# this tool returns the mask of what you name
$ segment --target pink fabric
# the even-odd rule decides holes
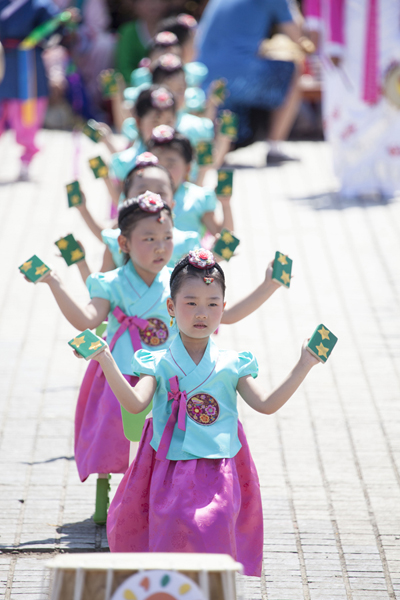
[[[22,162],[29,164],[34,156],[39,150],[35,143],[35,137],[40,128],[42,127],[46,112],[48,101],[44,96],[36,99],[36,111],[34,116],[34,120],[31,126],[27,127],[22,124],[22,101],[17,99],[2,100],[0,104],[0,135],[2,135],[7,126],[15,131],[16,139],[17,143],[23,146],[25,150],[21,157]]]
[[[378,11],[377,0],[368,0],[367,25],[367,30],[365,40],[365,56],[364,75],[363,100],[369,104],[376,104],[379,98],[378,69],[378,54],[379,50],[378,37]]]
[[[83,482],[90,474],[99,473],[125,473],[129,464],[129,442],[124,435],[122,421],[120,405],[104,377],[95,377],[98,366],[97,361],[90,361],[80,389],[75,416],[75,458],[80,478]],[[138,380],[136,376],[123,375],[133,388]]]
[[[325,16],[328,21],[326,29],[327,29],[327,42],[329,42],[344,45],[344,20],[345,0],[328,0],[327,5],[328,12],[326,16],[322,13],[321,0],[305,0],[303,3],[303,12],[306,18],[310,18],[311,17],[318,20],[323,20]]]
[[[227,553],[244,565],[245,574],[251,576],[261,576],[263,541],[263,517],[258,477],[241,423],[238,432],[242,448],[234,458],[218,459],[202,459],[183,461],[156,461],[156,453],[150,445],[153,433],[152,419],[148,419],[145,424],[136,458],[121,481],[110,507],[107,520],[107,532],[111,552],[180,552]]]
[[[321,18],[321,0],[304,0],[302,7],[303,13],[305,17],[313,17],[319,19]]]
[[[186,429],[185,421],[186,415],[186,405],[187,397],[185,391],[181,392],[179,389],[179,381],[177,376],[173,376],[169,381],[171,392],[168,392],[168,401],[172,401],[172,411],[165,426],[156,455],[157,460],[165,460],[171,443],[173,432],[176,423],[178,420],[178,428],[184,432]]]
[[[113,349],[117,341],[127,329],[129,329],[132,345],[134,352],[142,348],[141,340],[138,329],[147,329],[149,322],[136,316],[127,316],[118,306],[113,310],[113,314],[120,324],[120,326],[114,335],[109,346],[111,352]]]

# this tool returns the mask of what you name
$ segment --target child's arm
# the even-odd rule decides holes
[[[222,229],[226,229],[229,231],[233,231],[234,229],[233,217],[230,203],[231,197],[229,196],[217,196],[222,205],[223,217],[222,223],[219,223],[216,218],[214,211],[210,211],[203,214],[202,221],[206,227],[209,232],[213,235],[220,233]]]
[[[122,192],[122,184],[119,184],[115,185],[109,176],[103,178],[103,180],[111,197],[112,204],[116,207],[118,208],[119,201],[120,195]]]
[[[306,349],[308,339],[303,344],[300,359],[293,369],[282,383],[271,393],[267,394],[260,389],[250,374],[239,379],[237,389],[239,393],[248,405],[258,412],[265,414],[272,414],[281,408],[289,399],[299,387],[311,369],[320,362]]]
[[[107,272],[116,269],[116,265],[115,264],[111,253],[108,247],[109,246],[106,246],[103,257],[103,262],[101,267],[100,272]]]
[[[67,320],[77,329],[81,331],[88,329],[93,329],[102,323],[106,318],[110,310],[110,302],[102,298],[94,298],[85,306],[78,304],[68,293],[59,277],[52,271],[42,281],[48,284],[61,311]]]
[[[276,290],[281,286],[276,282],[272,280],[273,260],[268,265],[265,278],[262,284],[259,286],[245,298],[230,308],[225,310],[222,316],[221,323],[228,324],[236,323],[255,311],[265,302],[269,299]]]
[[[77,207],[83,218],[88,227],[97,239],[102,240],[101,232],[104,228],[99,225],[94,219],[87,207],[86,198],[85,194],[82,192],[82,203],[79,205]]]
[[[106,378],[113,392],[122,406],[130,413],[137,414],[146,409],[149,405],[152,399],[156,389],[156,378],[150,375],[141,375],[139,381],[133,389],[123,376],[120,371],[107,345],[104,350],[94,357],[100,364]]]

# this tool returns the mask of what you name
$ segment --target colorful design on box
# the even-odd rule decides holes
[[[197,394],[191,397],[187,402],[186,408],[188,416],[199,425],[206,425],[204,426],[212,425],[218,418],[220,410],[217,400],[208,394]]]
[[[226,110],[221,113],[221,124],[220,133],[229,137],[233,138],[237,138],[238,122],[238,116],[234,113],[228,110]]]
[[[117,589],[110,600],[206,600],[204,595],[196,583],[186,576],[176,571],[154,570],[149,571],[140,572],[127,578]]]
[[[225,229],[223,229],[218,240],[214,243],[213,252],[217,254],[226,260],[229,261],[238,245],[239,245],[240,241],[233,233]]]
[[[97,144],[102,138],[103,137],[101,133],[98,129],[98,125],[96,121],[94,119],[90,119],[84,126],[82,130],[84,134]]]
[[[167,326],[162,320],[155,318],[148,319],[149,324],[147,328],[143,330],[139,330],[140,337],[143,343],[147,345],[155,347],[164,344],[167,340],[169,336],[169,331]]]

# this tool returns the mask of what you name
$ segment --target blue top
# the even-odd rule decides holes
[[[209,72],[202,85],[205,90],[213,80],[223,77],[229,80],[257,68],[257,64],[265,62],[258,55],[258,49],[261,41],[270,35],[271,27],[276,24],[293,20],[287,0],[210,0],[203,14],[197,33],[198,59],[208,67]]]
[[[120,152],[115,153],[111,156],[110,167],[111,173],[117,180],[123,181],[129,173],[135,166],[137,156],[146,151],[146,146],[140,137],[138,137],[132,146]]]
[[[233,458],[242,447],[238,438],[238,419],[236,390],[239,378],[249,375],[256,379],[258,372],[257,359],[249,352],[237,352],[218,349],[210,337],[202,360],[196,366],[184,347],[180,335],[177,335],[168,349],[154,352],[140,350],[135,353],[132,363],[132,370],[136,375],[149,374],[156,378],[157,386],[153,401],[153,435],[151,446],[157,450],[166,424],[171,413],[172,402],[167,400],[170,389],[169,379],[175,376],[179,379],[179,391],[186,391],[187,397],[185,422],[186,430],[182,432],[176,423],[167,456],[168,460],[188,460],[200,458]]]
[[[186,254],[190,251],[200,247],[200,238],[198,232],[188,231],[182,231],[173,227],[173,236],[174,250],[171,259],[168,264],[168,266],[173,268],[178,261]],[[101,232],[103,241],[108,247],[111,253],[114,263],[118,267],[123,266],[125,261],[125,254],[120,251],[118,240],[120,233],[120,228],[115,229],[106,229]]]
[[[4,78],[0,83],[0,100],[7,99],[17,99],[21,96],[18,84],[18,49],[7,49],[7,40],[17,40],[21,41],[26,37],[38,26],[48,21],[58,15],[60,11],[50,0],[28,0],[22,1],[0,0],[0,39],[4,46],[5,60],[5,73]],[[42,59],[42,48],[36,46],[34,50],[36,65],[37,89],[37,97],[46,97],[48,93],[47,79]]]
[[[107,335],[107,343],[110,344],[114,335],[121,325],[112,313],[115,307],[119,307],[125,315],[139,317],[147,320],[151,318],[161,320],[168,329],[168,337],[163,343],[160,338],[158,347],[168,347],[176,333],[176,325],[170,326],[170,317],[167,310],[166,300],[170,295],[169,281],[172,270],[166,266],[158,274],[149,288],[139,275],[130,259],[124,266],[105,273],[95,273],[90,275],[86,282],[91,297],[104,298],[110,302],[110,312],[108,316]],[[117,341],[112,353],[119,368],[123,374],[133,374],[131,364],[133,353],[132,343],[129,331],[125,331]],[[148,345],[142,342],[144,347],[153,347]]]
[[[175,127],[177,131],[186,136],[194,147],[201,141],[210,141],[214,139],[214,127],[213,123],[209,118],[192,115],[182,110],[177,113],[176,127]]]
[[[204,231],[204,227],[202,220],[204,213],[214,211],[217,205],[217,198],[213,190],[199,186],[189,182],[184,182],[177,190],[174,196],[176,204],[173,210],[174,214],[174,225],[179,229],[185,231],[197,231],[200,235]]]

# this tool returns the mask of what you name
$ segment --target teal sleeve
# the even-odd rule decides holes
[[[202,188],[204,189],[204,196],[203,213],[207,212],[211,212],[215,211],[217,204],[217,197],[214,191],[210,189],[206,188]]]
[[[133,357],[132,362],[132,370],[135,375],[139,377],[142,374],[146,374],[150,375],[155,376],[155,370],[156,370],[154,357],[152,352],[144,349],[139,349],[141,350],[136,351]]]
[[[111,301],[111,296],[110,289],[108,283],[105,278],[106,274],[102,273],[93,273],[87,278],[86,283],[91,298],[97,297],[98,298],[102,298]]]
[[[259,369],[258,365],[257,360],[254,355],[250,352],[239,352],[238,355],[238,377],[240,378],[245,376],[250,375],[255,379],[258,375]]]

